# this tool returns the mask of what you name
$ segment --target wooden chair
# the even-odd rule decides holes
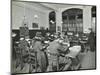
[[[31,51],[30,50],[28,59],[29,67],[29,73],[36,72],[37,72],[37,52]]]

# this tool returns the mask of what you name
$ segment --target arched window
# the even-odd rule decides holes
[[[55,18],[56,14],[55,16],[55,11],[53,11],[49,13],[49,30],[55,32],[56,30],[56,16]]]
[[[63,12],[62,13],[62,19],[63,21],[62,30],[65,31],[80,32],[84,31],[83,30],[83,13],[82,9],[76,8],[73,8],[66,10]]]

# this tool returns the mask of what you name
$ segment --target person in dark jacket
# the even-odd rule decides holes
[[[93,33],[92,29],[89,30],[91,31],[88,38],[88,43],[90,47],[90,51],[94,51],[95,49],[95,42],[94,31]]]

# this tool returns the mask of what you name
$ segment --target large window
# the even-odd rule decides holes
[[[62,15],[63,25],[62,26],[62,30],[65,31],[79,32],[82,32],[83,30],[83,19],[82,14],[83,16],[82,11],[82,9],[72,8],[73,9],[69,9],[63,12]]]

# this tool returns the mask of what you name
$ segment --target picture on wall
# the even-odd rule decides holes
[[[34,28],[38,28],[38,23],[32,23],[32,27]]]

